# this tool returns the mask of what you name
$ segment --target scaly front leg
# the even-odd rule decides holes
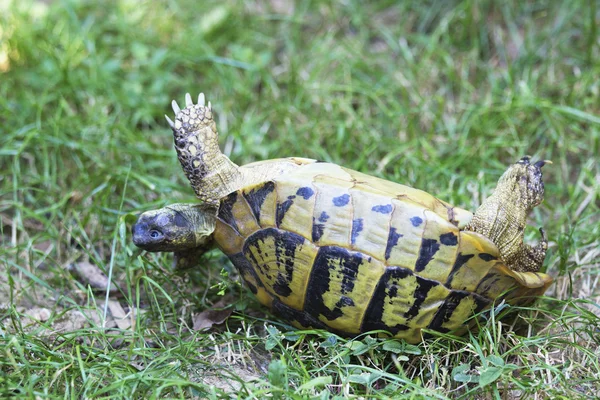
[[[174,122],[167,116],[165,116],[173,131],[175,147],[182,167],[198,198],[207,203],[216,205],[226,195],[237,190],[245,184],[243,175],[238,166],[219,150],[218,135],[210,101],[206,106],[204,94],[198,95],[198,104],[194,104],[190,95],[186,93],[185,100],[186,107],[181,109],[175,100],[171,104],[176,117]]]

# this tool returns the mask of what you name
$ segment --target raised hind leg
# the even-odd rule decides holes
[[[525,244],[521,247],[520,251],[514,254],[514,256],[509,260],[505,260],[508,266],[515,271],[524,272],[536,272],[540,270],[543,264],[546,254],[548,246],[548,241],[544,229],[540,228],[539,230],[542,237],[538,245],[532,246]]]

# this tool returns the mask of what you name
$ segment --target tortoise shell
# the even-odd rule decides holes
[[[383,330],[411,342],[420,342],[422,329],[461,334],[469,328],[473,315],[489,307],[495,301],[505,299],[510,303],[523,304],[544,292],[549,283],[544,274],[514,272],[502,264],[497,246],[480,234],[461,230],[473,216],[470,212],[450,205],[423,191],[370,176],[332,164],[301,160],[305,165],[267,181],[233,192],[221,200],[214,236],[215,243],[228,256],[259,301],[296,326],[322,328],[344,335],[354,335],[373,330]]]

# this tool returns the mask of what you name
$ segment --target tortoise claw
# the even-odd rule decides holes
[[[165,113],[165,117],[168,123],[172,129],[175,129],[175,124]]]
[[[527,155],[523,157],[516,163],[525,164],[530,164],[530,162],[531,156]]]
[[[545,231],[543,227],[540,227],[539,230],[540,233],[542,238],[542,241],[547,242],[547,237]]]
[[[179,106],[175,100],[172,100],[172,103],[171,103],[173,111],[177,115],[181,110]]]
[[[185,99],[185,108],[189,107],[194,106],[193,100],[190,94],[186,92]],[[178,104],[175,100],[172,100],[171,106],[176,116],[182,110]],[[198,105],[205,108],[205,97],[203,92],[198,95]],[[172,127],[174,127],[174,123],[167,116],[167,120]],[[211,111],[212,109],[210,102],[208,103],[208,107]]]
[[[185,101],[186,107],[188,107],[194,105],[193,101],[192,100],[191,95],[188,93],[186,93],[185,97]]]

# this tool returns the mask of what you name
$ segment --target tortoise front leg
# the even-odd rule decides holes
[[[190,249],[178,251],[174,252],[173,268],[177,271],[182,271],[193,268],[198,266],[200,260],[205,253],[213,248],[213,241],[211,236],[210,240],[206,243],[197,247]]]
[[[190,95],[186,93],[185,100],[186,107],[182,109],[174,99],[171,105],[175,114],[175,121],[165,116],[173,131],[175,146],[180,163],[198,198],[207,203],[216,205],[220,199],[228,194],[237,190],[244,185],[244,178],[238,166],[220,151],[216,124],[213,118],[212,107],[209,101],[206,106],[204,94],[198,95],[198,104],[194,104]]]

